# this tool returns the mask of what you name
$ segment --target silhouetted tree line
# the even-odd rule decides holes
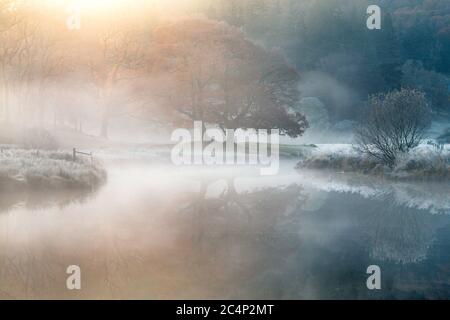
[[[372,1],[336,0],[309,0],[305,1],[285,0],[217,0],[208,8],[208,14],[215,18],[224,20],[243,29],[252,37],[271,47],[281,47],[291,62],[302,72],[313,70],[332,75],[337,80],[355,90],[360,100],[356,99],[352,104],[337,114],[331,101],[327,101],[327,96],[319,97],[328,106],[332,119],[355,117],[355,109],[361,106],[361,100],[366,100],[368,95],[395,90],[404,87],[423,90],[435,111],[450,111],[449,95],[450,55],[450,1],[442,0],[401,0],[397,1],[381,0]],[[372,4],[378,4],[382,11],[382,30],[370,30],[366,27],[367,7]]]

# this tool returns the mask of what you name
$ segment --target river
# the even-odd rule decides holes
[[[450,198],[448,184],[390,182],[342,174],[294,170],[295,162],[286,159],[282,164],[280,174],[272,177],[260,177],[257,170],[243,167],[239,169],[215,168],[178,168],[162,163],[150,163],[131,160],[107,163],[108,182],[96,192],[83,197],[39,202],[21,199],[0,208],[0,298],[51,299],[242,299],[317,299],[448,298],[450,294]],[[67,269],[71,264],[81,267],[81,290],[66,289]],[[381,269],[381,290],[368,290],[366,268],[375,264]],[[0,203],[7,202],[4,195],[0,195]]]

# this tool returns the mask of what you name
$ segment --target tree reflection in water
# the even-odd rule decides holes
[[[166,181],[150,179],[155,174],[153,170],[148,177],[140,168],[135,175],[120,170],[120,179],[111,178],[111,183],[92,201],[48,208],[10,210],[0,215],[0,297],[5,298],[210,298],[289,298],[355,298],[410,297],[417,292],[425,296],[446,292],[445,280],[450,278],[448,246],[446,242],[438,242],[450,224],[449,216],[434,214],[408,201],[400,201],[398,187],[392,192],[368,192],[369,185],[362,194],[333,180],[305,180],[283,183],[264,180],[260,178],[221,174],[184,176],[163,174]],[[65,288],[66,267],[77,263],[82,269],[82,291],[70,292]],[[377,263],[382,269],[383,291],[369,292],[366,287],[366,267]],[[123,184],[137,188],[123,191]],[[433,284],[425,288],[424,283]]]
[[[370,241],[371,254],[374,258],[382,260],[389,260],[401,263],[414,263],[426,259],[427,251],[434,239],[436,229],[440,226],[427,211],[407,207],[396,204],[391,194],[381,196],[378,202],[377,210],[367,217],[367,222],[366,231]]]

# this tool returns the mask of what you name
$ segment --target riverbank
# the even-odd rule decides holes
[[[410,153],[399,156],[394,167],[390,168],[382,164],[376,159],[362,155],[358,152],[349,144],[332,144],[330,145],[319,145],[315,148],[304,149],[300,155],[301,159],[295,168],[300,169],[300,168],[315,169],[326,169],[333,170],[337,172],[348,172],[372,175],[395,179],[442,180],[450,180],[450,151],[449,144],[440,149],[430,145],[423,144],[411,151]]]
[[[11,191],[12,192],[32,190],[51,190],[74,189],[90,190],[96,188],[106,181],[107,176],[106,171],[99,161],[79,157],[74,161],[71,153],[62,151],[25,150],[10,146],[3,145],[0,149],[0,190],[3,192]]]

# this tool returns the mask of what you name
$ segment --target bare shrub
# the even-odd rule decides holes
[[[384,94],[380,94],[369,97],[367,113],[363,118],[356,130],[355,134],[356,144],[356,149],[362,153],[373,157],[379,160],[384,164],[393,167],[399,154],[406,153],[413,148],[417,147],[422,139],[425,131],[429,125],[431,120],[430,115],[430,108],[425,97],[424,93],[417,90],[401,89]]]

